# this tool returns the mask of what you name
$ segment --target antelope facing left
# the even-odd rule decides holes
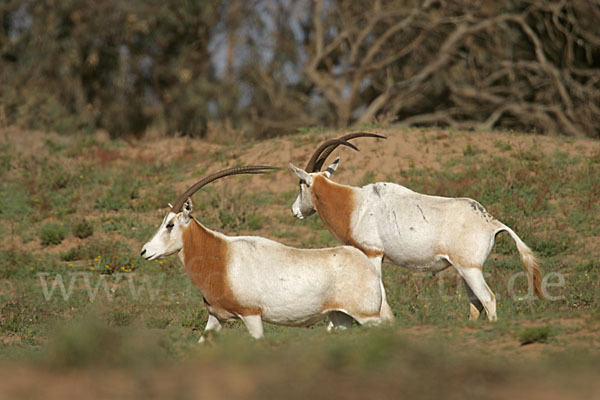
[[[193,205],[190,197],[203,186],[217,179],[230,175],[263,173],[275,167],[247,166],[227,169],[208,176],[191,186],[175,203],[168,212],[155,235],[143,246],[141,254],[145,259],[150,260],[178,253],[193,284],[202,292],[209,316],[205,330],[199,341],[204,342],[207,332],[221,330],[221,322],[233,319],[242,319],[252,337],[260,339],[263,335],[263,321],[279,325],[292,326],[309,326],[329,316],[330,321],[328,329],[337,327],[344,328],[351,326],[354,319],[361,324],[378,323],[385,319],[380,316],[382,283],[376,269],[362,252],[352,247],[345,246],[323,249],[299,249],[290,247],[262,237],[252,236],[230,237],[207,228],[191,216]]]
[[[432,196],[418,193],[395,183],[381,182],[359,187],[338,184],[330,179],[340,161],[338,157],[324,172],[319,171],[331,152],[341,144],[354,148],[347,140],[359,137],[384,137],[379,135],[360,132],[327,141],[318,147],[304,170],[290,165],[300,179],[300,191],[292,207],[293,216],[303,219],[316,211],[332,234],[342,242],[361,249],[380,270],[384,255],[392,263],[418,271],[435,273],[453,266],[462,278],[470,300],[469,319],[477,319],[484,308],[489,320],[497,320],[495,296],[483,278],[482,268],[495,243],[496,235],[503,231],[508,233],[515,242],[533,289],[538,296],[542,297],[540,270],[533,252],[516,234],[513,230],[493,217],[483,206],[473,199]]]

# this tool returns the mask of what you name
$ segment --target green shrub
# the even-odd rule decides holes
[[[74,226],[72,231],[74,236],[79,237],[77,238],[84,239],[90,237],[94,232],[93,226],[84,218],[84,219],[79,222]]]
[[[520,332],[518,339],[521,345],[525,345],[535,343],[547,343],[551,335],[552,331],[548,325],[543,327],[532,327],[526,328]]]
[[[46,246],[53,245],[58,245],[64,240],[65,236],[65,230],[64,225],[52,222],[48,222],[42,226],[40,232],[39,237],[41,241],[42,245]]]
[[[82,259],[81,255],[81,251],[80,247],[74,247],[76,248],[72,248],[65,252],[61,252],[59,258],[63,261],[74,261]]]

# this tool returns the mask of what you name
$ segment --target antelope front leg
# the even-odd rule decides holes
[[[256,339],[259,339],[263,337],[263,329],[262,320],[260,315],[252,315],[250,316],[242,316],[241,319],[245,324],[251,336]]]
[[[199,340],[198,343],[204,343],[206,340],[206,335],[209,335],[211,330],[212,331],[219,332],[222,328],[221,324],[217,318],[213,315],[209,313],[208,320],[205,328],[204,331]]]
[[[369,261],[373,264],[379,276],[382,296],[382,301],[380,313],[382,320],[389,323],[393,323],[395,321],[395,317],[390,306],[387,301],[385,289],[382,278],[382,268],[383,254],[373,257],[369,257]]]
[[[383,285],[383,281],[381,283],[382,303],[380,313],[382,320],[383,321],[389,323],[394,323],[395,319],[395,317],[390,306],[389,305],[386,298],[385,289]]]

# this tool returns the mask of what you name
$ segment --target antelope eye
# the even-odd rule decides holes
[[[166,229],[170,231],[174,226],[173,222],[169,222],[166,226]]]

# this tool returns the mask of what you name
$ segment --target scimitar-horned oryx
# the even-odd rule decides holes
[[[328,329],[351,326],[353,319],[361,324],[378,323],[386,318],[379,315],[382,305],[381,280],[376,268],[362,252],[350,245],[323,249],[296,249],[259,236],[242,236],[230,237],[205,227],[191,215],[193,207],[190,196],[205,185],[222,177],[239,174],[262,173],[274,167],[247,166],[224,170],[208,176],[191,186],[175,203],[164,218],[157,232],[142,248],[141,255],[148,260],[178,253],[193,284],[202,292],[209,315],[202,341],[207,332],[220,330],[222,321],[241,318],[252,337],[259,338],[263,336],[262,321],[285,326],[309,326],[329,316],[330,322]]]
[[[418,271],[440,272],[452,265],[462,278],[470,300],[470,319],[477,319],[484,308],[489,320],[497,320],[495,296],[485,281],[482,268],[494,245],[497,233],[507,232],[515,242],[534,292],[542,299],[541,272],[533,252],[517,235],[513,230],[496,219],[477,201],[467,198],[450,198],[420,194],[398,184],[382,182],[356,187],[339,184],[330,179],[339,164],[339,156],[325,171],[319,172],[328,155],[338,146],[353,138],[360,137],[383,137],[379,135],[360,132],[327,141],[317,148],[304,170],[289,164],[300,179],[299,193],[292,207],[293,215],[302,220],[316,211],[331,233],[344,244],[352,245],[365,253],[380,268],[384,256],[392,263]]]

